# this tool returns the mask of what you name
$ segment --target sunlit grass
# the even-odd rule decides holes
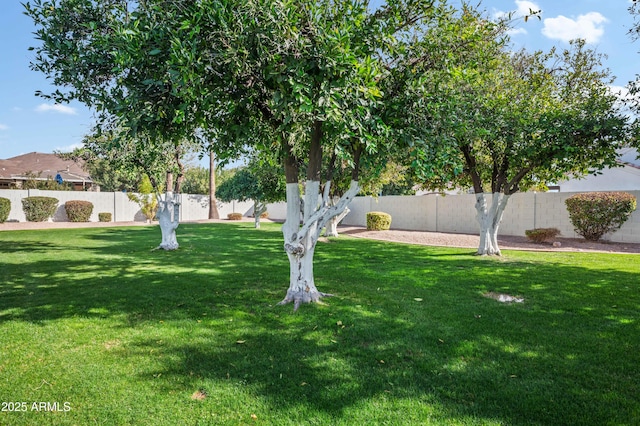
[[[275,306],[285,293],[289,274],[279,226],[266,224],[260,231],[243,224],[180,225],[178,252],[151,251],[161,239],[157,228],[113,228],[0,232],[0,402],[27,402],[27,412],[0,412],[0,424],[99,424],[103,425],[256,424],[293,425],[411,424],[474,425],[555,424],[640,424],[640,326],[639,257],[632,255],[569,253],[509,252],[501,259],[475,257],[472,250],[409,246],[341,237],[318,245],[315,270],[318,289],[337,295],[322,305],[302,306],[296,314],[290,306]],[[482,295],[490,290],[524,297],[523,304],[503,304]],[[32,403],[49,402],[49,408],[70,407],[70,411],[36,411]]]

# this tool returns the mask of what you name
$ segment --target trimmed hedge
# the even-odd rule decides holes
[[[228,220],[242,220],[243,215],[240,213],[229,213],[227,216]]]
[[[47,220],[54,215],[58,205],[58,199],[52,197],[36,196],[28,197],[22,199],[23,210],[27,221],[36,222],[42,222]]]
[[[11,208],[11,202],[9,199],[0,197],[0,223],[5,223],[8,218]]]
[[[91,202],[82,200],[70,200],[65,203],[65,209],[68,217],[71,222],[88,222],[93,210],[93,205]]]
[[[392,218],[390,214],[382,212],[370,212],[366,214],[367,224],[367,230],[389,230],[390,228]]]
[[[618,229],[627,221],[631,214],[636,208],[636,199],[632,194],[621,192],[592,192],[577,194],[572,196],[565,201],[570,218],[576,232],[587,240],[592,241],[598,241],[603,235],[614,231]]]
[[[524,231],[526,236],[530,241],[537,243],[542,243],[547,242],[552,239],[559,235],[560,235],[560,231],[556,228],[537,228],[533,229]]]
[[[98,213],[98,216],[99,222],[111,222],[112,220],[112,214],[109,212],[100,212],[102,213]]]

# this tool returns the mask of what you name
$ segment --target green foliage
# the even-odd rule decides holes
[[[112,214],[109,212],[100,212],[102,213],[98,213],[98,216],[99,222],[111,222],[112,220]]]
[[[529,230],[525,230],[525,234],[527,238],[531,241],[538,243],[542,243],[547,242],[552,239],[559,235],[560,235],[560,231],[556,228],[536,228]]]
[[[23,210],[27,221],[38,222],[46,221],[55,214],[58,204],[58,199],[52,197],[36,196],[28,197],[22,199]]]
[[[57,191],[67,191],[74,190],[73,184],[69,182],[65,182],[59,183],[55,180],[48,176],[46,179],[41,178],[43,172],[42,171],[35,173],[31,171],[24,172],[26,179],[23,183],[21,189],[29,190],[30,189],[48,190]]]
[[[614,231],[618,229],[627,221],[631,214],[636,208],[636,199],[632,194],[621,192],[592,192],[573,195],[565,201],[570,218],[576,232],[587,240],[594,241],[598,241],[603,235]]]
[[[7,220],[10,213],[11,207],[11,202],[10,200],[6,198],[0,197],[0,223],[4,223]]]
[[[382,212],[368,212],[366,215],[367,230],[389,230],[390,228],[392,218],[390,214]]]
[[[209,195],[209,172],[208,168],[200,167],[190,167],[185,170],[184,179],[182,186],[182,192],[189,194],[196,194]],[[216,193],[216,198],[218,195],[219,187],[236,173],[237,169],[227,169],[216,167],[215,173]]]
[[[93,205],[91,202],[82,200],[71,200],[66,202],[65,203],[65,209],[67,216],[71,222],[88,222],[92,213],[93,209]]]
[[[93,135],[87,135],[84,139],[84,146],[76,149],[69,153],[56,152],[56,155],[64,159],[75,161],[78,164],[90,175],[93,182],[100,186],[100,190],[104,192],[109,192],[134,191],[137,187],[140,175],[135,168],[129,167],[115,160],[116,153],[107,153],[104,149],[108,142],[108,139],[106,135],[97,136]]]
[[[217,187],[216,194],[217,199],[224,202],[230,202],[234,200],[244,201],[248,199],[253,199],[259,193],[258,188],[258,182],[255,176],[245,169],[241,169],[235,173],[233,177]]]
[[[139,2],[130,8],[119,1],[68,0],[54,3],[38,0],[24,5],[26,14],[33,19],[39,44],[33,48],[35,53],[31,68],[45,74],[59,88],[52,93],[37,92],[42,97],[59,102],[77,100],[95,109],[97,122],[94,134],[85,139],[85,146],[99,158],[107,160],[111,168],[136,174],[146,173],[159,192],[166,174],[180,175],[182,171],[181,157],[190,149],[200,149],[200,141],[195,129],[205,127],[193,121],[202,118],[192,107],[193,103],[183,97],[180,87],[183,81],[170,64],[171,31],[183,19],[179,15],[182,7],[171,7],[172,3],[159,5],[154,2]],[[175,179],[176,188],[169,189],[179,193],[180,179]]]
[[[131,193],[127,193],[127,197],[132,201],[137,203],[139,205],[144,216],[150,221],[154,219],[156,215],[158,207],[158,201],[156,196],[153,192],[154,189],[147,175],[143,175],[138,187],[138,194]]]
[[[419,110],[423,113],[424,132],[412,153],[415,168],[427,187],[435,189],[473,188],[475,193],[488,192],[510,194],[561,179],[568,173],[579,176],[607,167],[616,167],[616,149],[625,144],[631,135],[630,119],[622,112],[618,97],[607,88],[612,78],[609,71],[602,66],[602,56],[587,48],[583,41],[575,41],[564,51],[510,53],[490,27],[481,26],[482,16],[469,14],[460,18],[461,35],[458,42],[465,42],[474,48],[470,51],[465,49],[443,70],[431,70],[422,75],[434,89],[428,93]]]
[[[235,213],[231,213],[227,214],[228,221],[229,220],[233,220],[235,221],[242,220],[243,216],[242,213],[238,213],[234,212]]]
[[[209,170],[203,167],[190,167],[185,170],[181,192],[188,194],[196,194],[209,195],[209,187],[210,181]],[[216,169],[216,176],[218,173]]]

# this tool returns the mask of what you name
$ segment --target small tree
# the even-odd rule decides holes
[[[587,240],[592,241],[598,241],[603,235],[618,229],[627,221],[631,214],[636,208],[636,199],[633,195],[622,192],[592,192],[590,193],[576,194],[569,198],[565,201],[571,220],[576,232]]]
[[[278,167],[266,162],[261,163],[255,160],[247,167],[240,170],[231,178],[222,183],[217,190],[217,197],[222,201],[229,202],[233,200],[245,201],[250,199],[254,201],[254,206],[255,228],[260,228],[260,217],[266,210],[266,204],[272,202],[276,202],[284,200],[286,193],[286,185],[283,174]]]
[[[149,222],[155,218],[158,207],[158,203],[157,198],[153,190],[153,187],[149,178],[147,175],[143,175],[142,179],[138,187],[138,194],[131,193],[127,193],[128,198],[139,205],[143,214]]]

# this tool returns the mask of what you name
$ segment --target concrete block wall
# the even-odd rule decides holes
[[[52,219],[54,221],[69,221],[64,206],[67,201],[76,200],[90,201],[94,206],[92,213],[90,217],[90,221],[97,222],[99,213],[106,212],[112,213],[112,221],[144,221],[145,219],[136,203],[130,201],[125,193],[107,193],[76,191],[57,191],[35,190],[0,190],[0,197],[11,199],[11,209],[8,220],[22,222],[27,221],[22,206],[22,199],[27,197],[38,196],[52,197],[58,199],[58,207]]]
[[[369,197],[357,197],[350,206],[351,211],[341,223],[353,226],[366,226],[366,213],[370,211],[383,211],[392,215],[391,229],[399,229],[472,234],[479,232],[479,226],[476,220],[475,195],[471,194],[441,196],[432,194],[418,197],[380,197],[376,199]],[[518,193],[511,196],[506,207],[499,230],[499,235],[513,235],[524,236],[527,229],[550,227],[559,228],[563,237],[581,238],[574,232],[564,201],[575,193],[531,193]],[[620,230],[604,236],[603,239],[612,241],[640,243],[640,210],[636,210]],[[626,191],[633,195],[640,201],[640,191]]]
[[[366,213],[373,211],[388,212],[392,217],[391,229],[398,229],[475,234],[480,230],[476,220],[475,196],[471,194],[441,196],[432,194],[421,196],[356,197],[349,207],[350,211],[341,224],[355,226],[366,226]],[[573,230],[564,201],[575,193],[518,193],[510,197],[499,230],[500,235],[524,235],[527,229],[550,227],[558,227],[563,237],[579,237]],[[70,200],[87,200],[95,205],[90,221],[98,221],[98,212],[111,212],[114,221],[120,222],[145,220],[137,204],[129,200],[125,193],[23,190],[0,190],[0,197],[8,198],[12,205],[8,220],[25,221],[21,199],[30,196],[50,196],[59,199],[59,206],[53,221],[67,221],[64,203]],[[208,218],[208,196],[203,195],[181,194],[181,221],[203,220]],[[612,241],[640,243],[640,211],[636,210],[621,229],[603,238]],[[228,213],[237,212],[249,217],[253,212],[253,201],[234,201],[229,203],[218,203],[220,217],[225,219]],[[286,203],[274,203],[268,205],[269,218],[276,220],[286,220]],[[626,191],[632,194],[640,201],[640,191]]]

